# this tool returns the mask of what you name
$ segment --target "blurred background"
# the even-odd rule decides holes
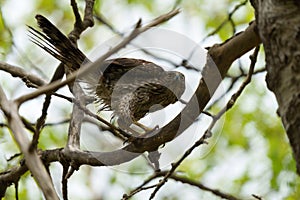
[[[277,105],[275,97],[267,88],[265,80],[263,47],[261,48],[256,67],[258,72],[254,74],[252,81],[232,109],[221,118],[213,130],[213,137],[208,140],[209,144],[198,148],[181,164],[177,171],[192,180],[200,182],[209,187],[249,200],[253,194],[269,199],[300,199],[300,180],[296,173],[295,165],[286,134],[276,113]],[[195,89],[201,76],[200,72],[205,62],[205,48],[224,41],[240,31],[244,30],[254,18],[254,11],[248,1],[228,0],[210,1],[206,0],[189,0],[185,1],[175,0],[96,0],[95,14],[109,24],[96,20],[94,28],[89,28],[82,34],[78,45],[81,50],[92,59],[100,56],[104,53],[132,29],[139,18],[146,22],[177,7],[181,8],[181,13],[162,25],[157,30],[144,35],[135,44],[124,49],[115,56],[143,58],[161,65],[167,70],[177,70],[185,74],[187,90],[182,98],[187,102]],[[21,67],[27,71],[49,81],[59,62],[35,45],[29,39],[27,25],[37,27],[34,16],[40,13],[52,21],[66,35],[73,29],[74,17],[68,0],[43,1],[39,0],[0,0],[0,55],[1,61]],[[121,199],[124,193],[128,193],[154,172],[145,158],[141,157],[117,167],[97,167],[81,166],[69,180],[69,199]],[[70,118],[72,104],[54,96],[46,120],[47,125],[44,129],[40,139],[39,148],[43,150],[64,147],[67,137],[68,124],[62,122]],[[161,167],[164,171],[170,168],[170,163],[176,161],[204,132],[211,121],[210,117],[203,115],[184,133],[161,149],[162,154]],[[250,62],[249,58],[250,52],[234,63],[224,81],[206,110],[213,114],[218,113],[237,90],[247,74]],[[102,132],[91,124],[85,124],[82,129],[82,149],[105,151],[113,150],[121,147],[122,143],[107,132]],[[221,199],[212,194],[170,179],[157,195],[155,199]],[[5,118],[0,114],[0,172],[18,164],[18,159],[6,161],[13,155],[19,152],[17,146],[5,125]],[[0,70],[0,83],[9,98],[13,99],[35,90],[26,87],[23,82]],[[141,122],[151,127],[158,123],[165,124],[178,114],[184,106],[178,102],[162,111],[148,115]],[[42,194],[28,172],[19,181],[19,199],[43,199]],[[44,97],[39,97],[21,106],[20,114],[33,124],[40,115]],[[193,60],[192,64],[197,70],[175,67],[169,62],[163,61],[140,51],[138,47],[148,48],[153,54],[162,56],[178,64],[184,59]],[[57,191],[61,196],[61,184],[62,168],[59,163],[52,163],[50,169]],[[151,194],[152,190],[146,190],[135,195],[132,199],[143,199]],[[5,199],[15,199],[15,190],[12,185],[7,191]],[[162,43],[168,39],[173,46],[166,49],[162,48]],[[57,92],[70,96],[71,94],[66,87]],[[84,9],[84,1],[77,0],[82,14]],[[108,119],[111,113],[99,113]],[[90,109],[95,110],[91,105]]]

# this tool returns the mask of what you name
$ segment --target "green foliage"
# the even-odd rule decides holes
[[[67,126],[66,125],[62,125],[61,127],[56,126],[54,127],[45,127],[43,130],[41,135],[40,136],[39,144],[39,148],[44,149],[55,148],[64,147],[67,141],[67,133],[64,131],[67,130]]]
[[[96,13],[99,13],[101,10],[103,4],[103,0],[96,0],[94,5],[94,9]]]
[[[299,178],[294,182],[290,183],[290,187],[293,188],[293,191],[290,195],[285,198],[287,200],[292,200],[299,199],[300,197],[300,182]]]
[[[150,11],[150,12],[153,11],[154,3],[156,1],[150,0],[127,0],[127,4],[128,2],[129,6],[140,5],[144,7]]]
[[[244,1],[238,0],[233,0],[219,1],[217,6],[214,1],[197,0],[199,1],[177,1],[180,2],[179,6],[181,6],[185,9],[188,10],[190,15],[197,16],[201,18],[204,21],[205,27],[208,33],[215,31],[218,27],[222,26],[216,34],[223,41],[231,37],[234,33],[236,27],[247,24],[254,19],[254,12],[249,2],[242,6],[235,12],[233,12],[235,7],[245,2]]]
[[[1,60],[5,58],[5,57],[10,51],[13,43],[12,38],[12,34],[8,27],[7,27],[3,17],[1,9],[0,10],[0,58]]]
[[[292,157],[292,152],[280,119],[275,114],[275,110],[266,112],[268,111],[264,107],[266,100],[266,93],[255,89],[259,83],[254,80],[254,83],[252,83],[238,100],[235,106],[226,114],[224,126],[220,127],[222,131],[222,134],[220,139],[216,146],[216,148],[209,157],[220,158],[220,152],[230,152],[237,148],[245,150],[245,156],[256,154],[262,157],[264,157],[261,163],[253,163],[248,166],[248,170],[240,177],[237,177],[234,183],[235,187],[241,187],[251,181],[257,181],[255,177],[251,176],[249,170],[258,164],[268,166],[267,162],[271,161],[270,170],[273,173],[269,180],[264,178],[264,183],[270,182],[270,190],[279,192],[283,182],[289,181],[281,174],[290,172],[293,182],[288,182],[290,191],[297,191],[300,186],[299,179],[295,173],[295,163]],[[252,100],[251,110],[245,109],[248,106],[246,98]],[[257,143],[262,143],[267,150],[265,153],[264,149],[257,149]],[[209,158],[205,161],[214,163],[216,165],[221,162],[217,160]],[[292,194],[297,196],[297,192]]]
[[[58,5],[57,1],[38,1],[36,7],[36,9],[40,12],[50,12],[50,13],[54,11],[54,10],[58,8],[59,5]]]

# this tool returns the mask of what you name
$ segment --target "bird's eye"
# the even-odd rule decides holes
[[[182,74],[179,72],[175,72],[174,76],[175,74],[174,79],[177,80],[184,80],[184,78],[183,74]]]

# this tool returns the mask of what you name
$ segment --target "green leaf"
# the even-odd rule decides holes
[[[95,11],[100,12],[101,8],[102,8],[103,2],[102,0],[96,0],[94,6],[94,10],[97,10]]]
[[[127,0],[128,5],[129,4],[132,4],[141,5],[147,9],[151,12],[153,10],[154,2],[150,0]]]
[[[5,58],[7,54],[11,51],[11,48],[13,43],[12,39],[12,35],[10,31],[6,25],[4,19],[2,15],[2,11],[0,9],[0,58],[1,60]]]

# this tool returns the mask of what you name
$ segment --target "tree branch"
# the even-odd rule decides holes
[[[12,65],[9,64],[4,62],[0,61],[0,70],[4,71],[11,74],[14,77],[18,77],[22,79],[27,85],[29,81],[31,83],[32,83],[38,86],[41,86],[46,84],[46,82],[42,79],[30,73],[26,72],[23,68]]]
[[[29,149],[30,143],[29,139],[26,135],[26,133],[24,129],[23,124],[18,114],[18,110],[17,106],[14,102],[8,101],[4,92],[0,86],[0,106],[6,117],[8,121],[9,126],[11,129],[14,137],[19,147],[25,158],[26,162],[26,166],[28,167],[44,194],[46,199],[59,199],[56,193],[51,179],[44,166],[42,162],[38,156],[36,151],[30,152]]]
[[[169,177],[172,179],[176,181],[182,182],[182,183],[197,187],[198,188],[204,191],[210,192],[219,197],[230,200],[239,200],[239,198],[233,196],[225,193],[219,190],[210,188],[199,182],[186,178],[185,177],[176,175],[177,174],[173,174]],[[128,195],[126,194],[124,194],[122,200],[126,200],[130,198],[137,193],[141,191],[149,189],[154,187],[157,185],[145,186],[148,184],[153,180],[160,177],[166,176],[168,173],[168,171],[161,171],[163,172],[158,172],[154,174],[147,179],[139,186],[135,189],[131,191]]]

